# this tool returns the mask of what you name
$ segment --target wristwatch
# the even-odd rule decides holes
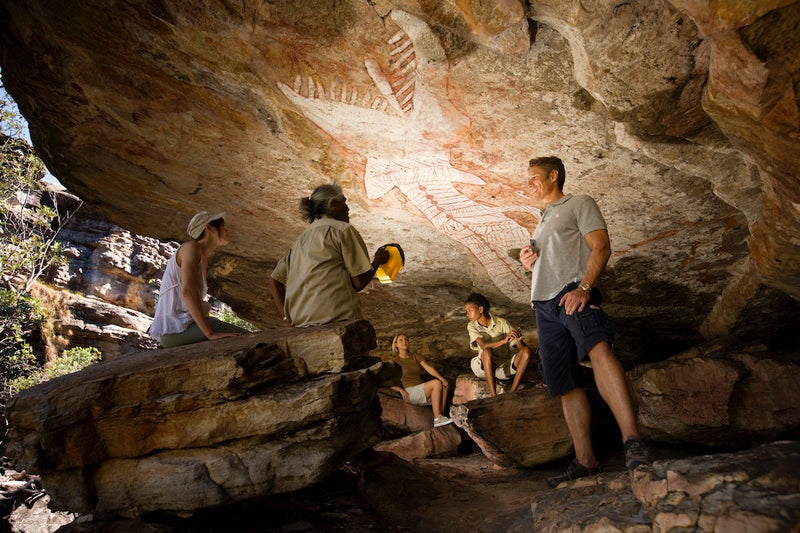
[[[591,290],[591,286],[590,285],[585,283],[581,283],[579,286],[581,290],[587,291],[587,292]]]

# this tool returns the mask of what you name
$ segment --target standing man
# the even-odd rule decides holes
[[[546,205],[530,245],[520,251],[520,260],[525,268],[532,271],[531,303],[535,313],[540,340],[539,353],[544,379],[551,397],[560,396],[564,415],[573,442],[576,458],[562,475],[547,479],[552,488],[561,482],[594,474],[600,470],[592,447],[590,429],[591,411],[587,396],[580,379],[579,362],[590,361],[599,392],[610,408],[622,433],[627,469],[633,469],[640,465],[652,463],[652,458],[640,438],[623,368],[612,349],[613,333],[611,322],[600,307],[600,294],[594,287],[604,270],[610,255],[610,241],[605,222],[595,201],[587,195],[574,195],[562,193],[565,177],[564,163],[558,157],[542,157],[529,160],[529,184],[534,196]]]

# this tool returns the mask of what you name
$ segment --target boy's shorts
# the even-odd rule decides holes
[[[421,383],[419,384],[405,389],[409,396],[408,403],[415,405],[430,405],[431,401],[427,399],[424,391],[424,387],[425,383]]]
[[[544,381],[551,397],[559,396],[582,385],[579,363],[587,359],[589,351],[602,341],[613,343],[613,326],[610,320],[600,306],[601,297],[597,289],[592,289],[589,301],[581,312],[575,311],[572,316],[567,315],[564,308],[558,305],[564,294],[576,288],[578,283],[571,283],[552,299],[547,301],[536,301],[534,306],[539,337],[539,355]]]
[[[516,369],[513,364],[513,357],[509,359],[500,361],[493,360],[495,368],[494,374],[497,379],[505,380],[510,379],[516,374]],[[485,379],[485,372],[483,368],[480,354],[471,360],[471,367],[473,372],[477,377]]]

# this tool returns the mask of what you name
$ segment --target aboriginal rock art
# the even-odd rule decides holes
[[[392,49],[385,71],[374,59],[365,59],[365,66],[380,95],[332,85],[327,89],[318,81],[298,76],[292,88],[280,82],[278,87],[300,110],[306,117],[344,146],[364,156],[367,161],[364,179],[367,198],[377,199],[396,187],[425,216],[436,229],[465,246],[472,252],[501,291],[512,299],[526,299],[528,294],[528,278],[515,258],[509,255],[509,249],[519,248],[527,242],[531,232],[504,214],[513,211],[523,211],[539,216],[539,210],[529,206],[505,206],[501,208],[484,205],[459,192],[452,183],[485,184],[482,178],[452,167],[447,148],[467,132],[469,120],[451,104],[447,97],[448,61],[439,40],[425,22],[403,11],[395,10],[389,16],[401,29],[387,41]]]

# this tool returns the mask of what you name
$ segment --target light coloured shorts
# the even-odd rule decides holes
[[[405,389],[409,396],[409,400],[408,403],[415,405],[430,405],[431,401],[425,397],[424,387],[425,383],[421,383],[419,384]]]
[[[495,365],[495,378],[503,380],[511,379],[516,373],[516,369],[513,364],[513,357],[504,361],[497,361]],[[486,376],[482,364],[480,354],[471,360],[471,368],[473,372],[477,377],[485,379]]]

